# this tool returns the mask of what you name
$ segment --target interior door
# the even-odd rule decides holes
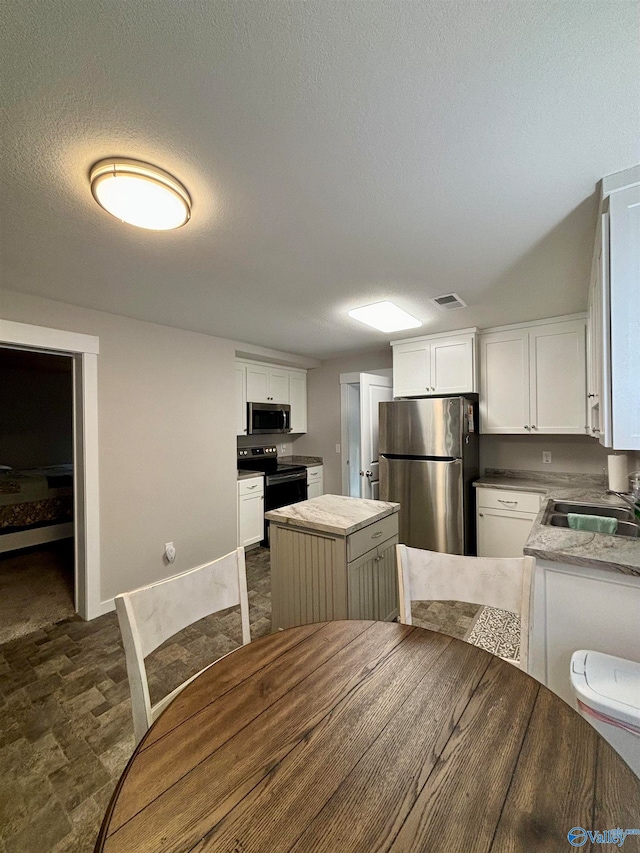
[[[378,451],[379,423],[379,403],[393,400],[392,380],[386,377],[363,373],[360,376],[360,429],[361,437],[360,448],[361,496],[366,499],[378,500],[379,494],[379,474]]]

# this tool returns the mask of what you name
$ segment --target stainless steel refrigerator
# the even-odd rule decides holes
[[[478,476],[478,418],[477,395],[400,400],[379,403],[379,457],[380,499],[400,503],[399,522],[399,542],[413,547],[454,554],[475,554],[475,507],[472,483]]]

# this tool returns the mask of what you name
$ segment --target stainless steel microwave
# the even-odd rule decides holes
[[[291,427],[290,405],[286,404],[266,403],[249,403],[247,405],[247,433],[252,435],[290,433]]]

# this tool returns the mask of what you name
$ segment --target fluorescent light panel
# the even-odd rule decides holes
[[[350,310],[349,316],[383,332],[392,332],[421,327],[423,323],[388,300],[376,303]]]

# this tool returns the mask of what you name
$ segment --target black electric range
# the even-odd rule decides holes
[[[264,502],[265,512],[302,501],[307,500],[307,470],[305,466],[279,462],[277,456],[277,449],[274,445],[265,447],[243,448],[237,450],[237,466],[239,470],[245,470],[263,472],[265,476]],[[269,542],[269,522],[265,520],[263,545],[268,546]]]

